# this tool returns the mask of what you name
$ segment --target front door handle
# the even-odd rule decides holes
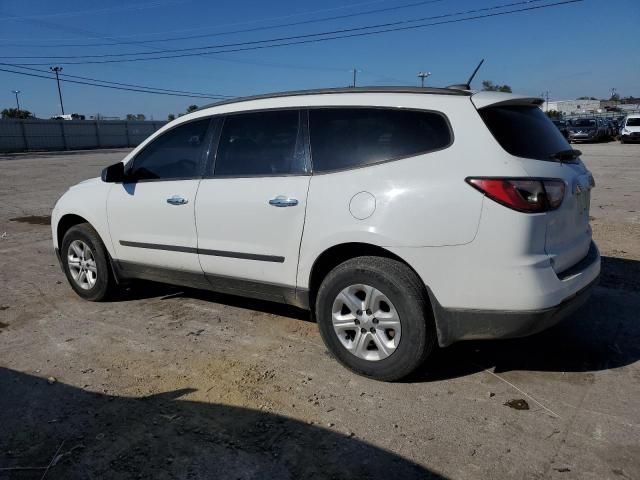
[[[188,203],[188,200],[178,195],[174,195],[166,199],[168,204],[175,205],[184,205]]]
[[[269,199],[269,204],[273,206],[280,207],[287,207],[294,206],[298,205],[298,200],[294,198],[287,197],[282,195],[280,195],[270,200]]]

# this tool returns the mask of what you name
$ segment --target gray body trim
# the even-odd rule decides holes
[[[309,293],[307,289],[302,289],[289,286],[246,280],[226,276],[206,274],[202,272],[194,272],[180,271],[125,261],[113,261],[118,276],[123,279],[141,279],[205,290],[292,305],[304,309],[309,309]]]
[[[283,263],[286,257],[279,256],[258,254],[238,252],[203,249],[191,247],[158,244],[120,240],[120,245],[125,246],[139,248],[160,250],[199,254],[213,256],[270,262]]]

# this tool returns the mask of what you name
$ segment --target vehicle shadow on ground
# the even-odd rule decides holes
[[[605,370],[631,364],[640,359],[640,294],[640,261],[603,256],[600,285],[585,306],[555,327],[531,337],[510,340],[462,342],[438,351],[428,364],[406,379],[407,382],[428,382],[468,375],[487,369],[494,369],[496,373],[515,370],[562,372],[583,372]],[[234,296],[144,282],[131,289],[129,295],[133,298],[159,297],[164,298],[187,297],[313,322],[310,312],[291,306]]]
[[[143,478],[315,479],[438,479],[445,478],[404,458],[353,437],[266,412],[237,407],[184,400],[195,389],[184,389],[141,398],[118,397],[89,392],[60,382],[49,384],[48,380],[0,367],[0,426],[0,478],[41,479],[49,463],[48,478],[80,479],[103,478],[118,479]]]
[[[440,380],[468,375],[489,368],[497,373],[509,371],[588,372],[612,369],[632,364],[640,360],[640,274],[640,262],[621,258],[603,257],[600,284],[586,305],[556,326],[544,332],[528,337],[510,340],[461,342],[439,351],[429,364],[407,380],[416,382]]]
[[[114,300],[117,301],[153,298],[169,299],[174,298],[191,298],[251,310],[267,313],[310,322],[314,321],[309,311],[289,305],[214,292],[174,286],[159,283],[144,281],[140,281],[132,285]]]

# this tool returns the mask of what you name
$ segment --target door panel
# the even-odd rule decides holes
[[[309,176],[202,179],[195,212],[201,265],[205,273],[288,286],[295,286],[295,282],[300,242],[304,223]],[[279,196],[297,201],[296,205],[281,207],[268,203]]]
[[[256,282],[295,287],[299,249],[304,222],[309,179],[308,158],[300,110],[285,110],[242,113],[225,116],[219,135],[216,151],[208,177],[201,180],[195,212],[200,263],[209,280],[217,289],[228,277],[253,281],[245,287],[252,292],[256,289]]]
[[[194,217],[196,196],[211,137],[211,120],[207,118],[180,124],[160,135],[142,149],[127,167],[127,177],[131,181],[114,185],[110,192],[107,203],[109,226],[117,261],[186,272],[196,272],[204,277],[198,261],[197,248],[197,237]]]
[[[169,181],[145,182],[113,185],[108,198],[108,216],[110,229],[117,260],[193,272],[201,272],[197,254],[197,238],[194,220],[194,209],[199,179]],[[186,203],[175,205],[166,200],[181,197]]]

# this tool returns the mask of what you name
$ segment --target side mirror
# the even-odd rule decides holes
[[[102,181],[108,183],[114,183],[123,182],[125,178],[125,171],[123,162],[118,162],[103,169],[101,175]]]

